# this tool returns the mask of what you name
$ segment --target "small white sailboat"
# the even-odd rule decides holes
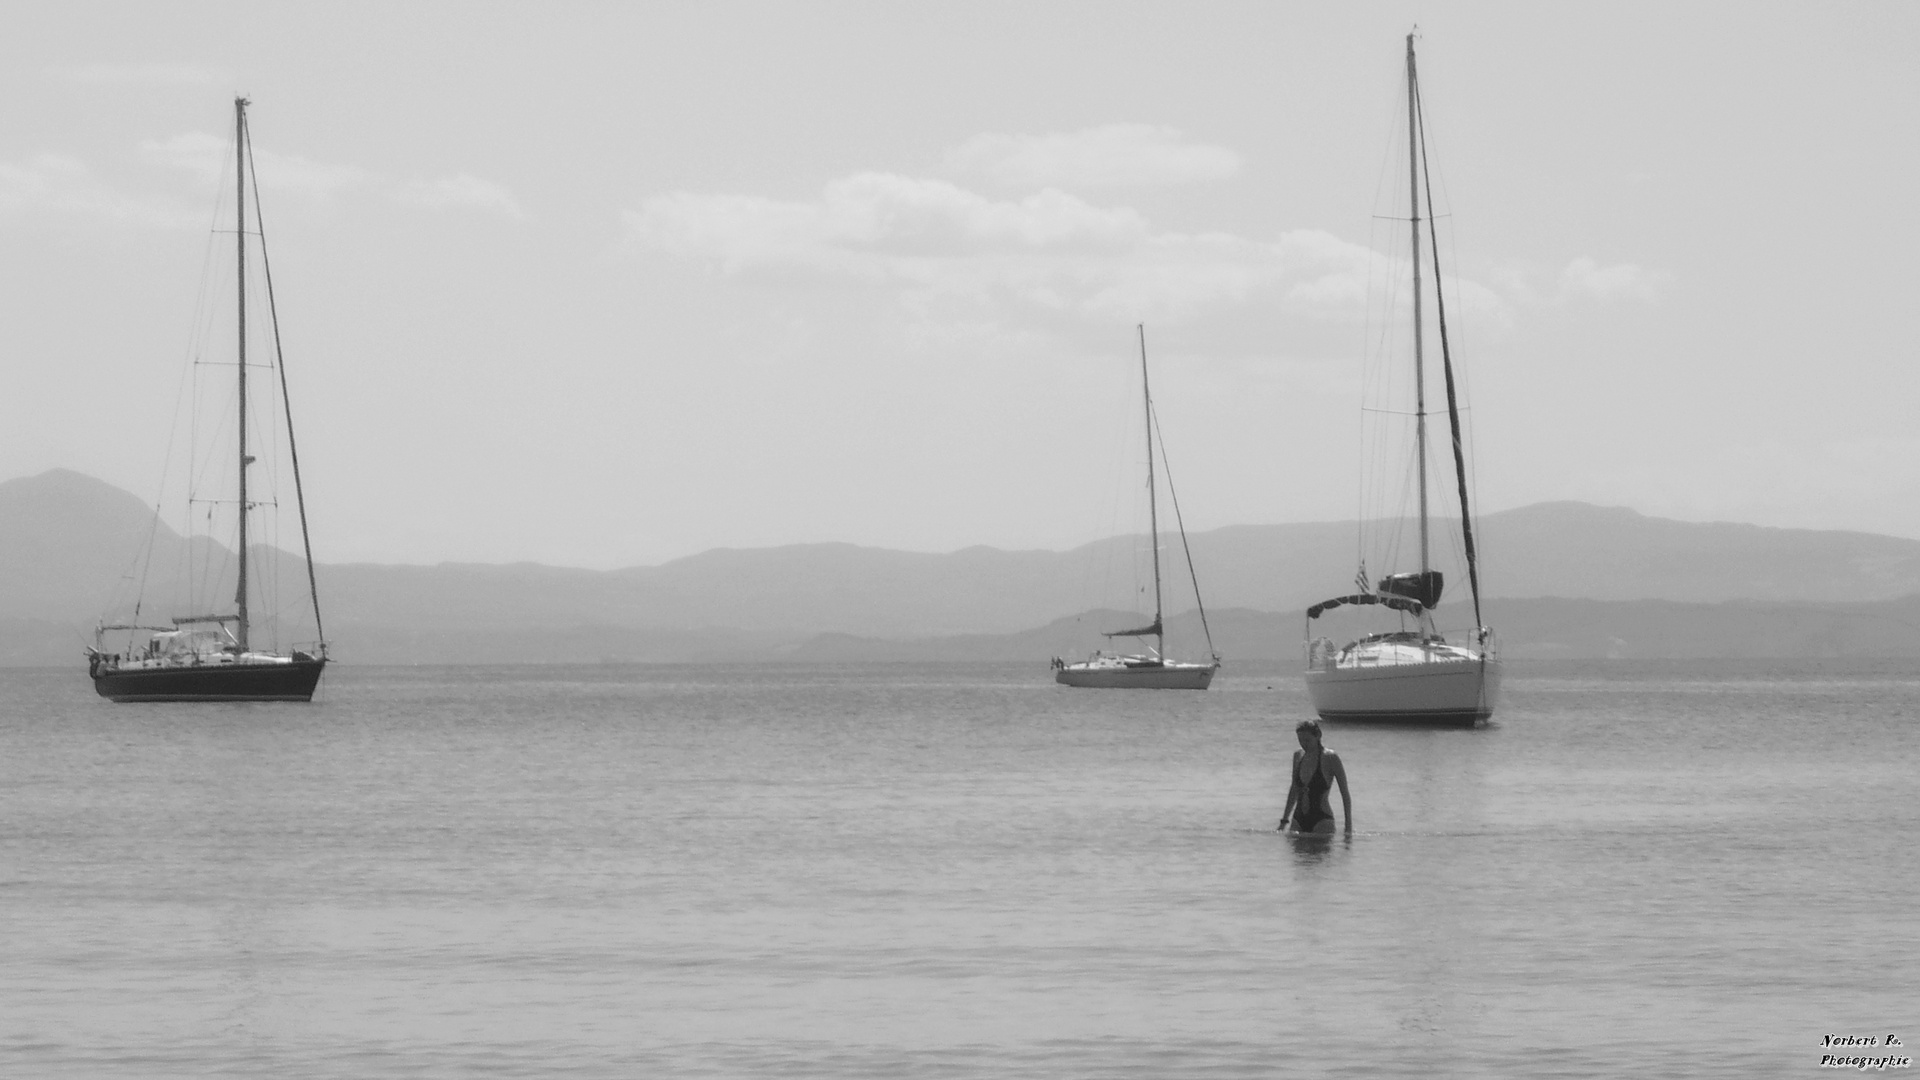
[[[1219,655],[1214,651],[1185,534],[1170,476],[1167,480],[1204,634],[1207,638],[1209,660],[1202,662],[1181,662],[1166,658],[1154,450],[1157,426],[1152,404],[1143,325],[1138,327],[1147,447],[1147,479],[1149,514],[1149,543],[1151,548],[1154,589],[1154,614],[1150,625],[1103,633],[1104,637],[1154,638],[1150,652],[1129,654],[1098,652],[1085,661],[1069,663],[1056,656],[1052,661],[1057,683],[1081,688],[1207,689],[1220,666]]]
[[[1430,185],[1427,179],[1425,133],[1420,104],[1413,34],[1406,41],[1411,242],[1415,445],[1418,500],[1418,570],[1390,574],[1370,584],[1362,561],[1358,593],[1327,600],[1309,607],[1306,683],[1316,712],[1324,719],[1472,725],[1492,716],[1502,677],[1493,637],[1481,614],[1479,575],[1452,358],[1450,353]],[[1462,547],[1473,603],[1474,627],[1449,642],[1436,626],[1433,613],[1444,589],[1444,575],[1431,564],[1421,282],[1422,193],[1433,257],[1433,287],[1459,500]],[[1395,630],[1367,634],[1343,646],[1311,632],[1312,623],[1325,612],[1344,605],[1378,605],[1400,617]]]

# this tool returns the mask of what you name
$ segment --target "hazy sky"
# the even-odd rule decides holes
[[[1402,37],[1417,21],[1430,129],[1452,216],[1482,497],[1487,510],[1571,498],[1686,518],[1920,534],[1919,264],[1920,5],[1878,4],[578,4],[20,4],[0,41],[1,479],[65,465],[152,497],[198,292],[234,92],[248,94],[321,561],[531,561],[607,567],[658,561],[708,548],[832,540],[914,549],[1069,546],[1108,532],[1118,437],[1134,421],[1134,322],[1146,321],[1161,413],[1189,526],[1347,518],[1357,510],[1363,282],[1400,108]]]

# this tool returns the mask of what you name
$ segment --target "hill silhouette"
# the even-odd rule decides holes
[[[831,543],[715,550],[653,566],[601,571],[530,564],[413,566],[321,563],[316,567],[336,657],[361,662],[936,658],[1045,656],[1086,652],[1105,630],[1138,613],[1143,538],[1121,535],[1066,551],[1006,551],[979,546],[934,555]],[[1920,592],[1920,541],[1863,533],[1672,521],[1621,509],[1558,501],[1489,514],[1479,523],[1489,617],[1514,655],[1802,655],[1801,649],[1843,647],[1871,655],[1920,655],[1899,599]],[[135,496],[74,471],[54,471],[0,483],[0,663],[68,663],[99,619],[126,619],[144,578],[147,620],[175,615],[188,588],[231,594],[231,553],[206,539],[183,539]],[[1307,604],[1349,590],[1355,567],[1354,522],[1232,526],[1192,535],[1193,557],[1223,654],[1288,659],[1297,651]],[[1184,655],[1202,651],[1190,593],[1169,587],[1172,644]],[[256,548],[283,595],[304,595],[304,565],[297,556]],[[1443,613],[1464,622],[1464,580],[1443,555],[1451,581]]]

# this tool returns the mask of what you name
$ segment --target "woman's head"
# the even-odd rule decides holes
[[[1296,734],[1303,748],[1319,744],[1322,737],[1322,729],[1317,719],[1307,719],[1299,722],[1296,726]]]

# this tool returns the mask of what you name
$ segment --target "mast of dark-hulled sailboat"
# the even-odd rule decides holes
[[[260,206],[257,175],[248,131],[244,149],[253,179],[255,220],[260,239],[262,272],[264,277],[274,352],[274,365],[277,370],[301,531],[303,557],[309,582],[309,594],[315,620],[316,646],[321,657],[325,658],[327,646],[319,600],[301,470],[277,312],[270,256]]]
[[[1412,301],[1415,369],[1417,469],[1418,477],[1420,566],[1423,581],[1430,568],[1429,516],[1428,497],[1426,415],[1424,396],[1423,330],[1422,322],[1420,209],[1416,142],[1419,125],[1417,115],[1417,82],[1413,33],[1408,33],[1406,41],[1406,73],[1408,92],[1408,113],[1412,274]]]
[[[1153,420],[1146,351],[1144,340],[1144,324],[1138,324],[1142,371],[1144,420],[1145,424],[1150,522],[1150,541],[1154,582],[1155,608],[1153,626],[1156,637],[1156,659],[1164,659],[1164,630],[1162,610],[1162,589],[1157,524],[1157,503],[1155,490]]]
[[[238,576],[236,596],[237,615],[235,637],[240,652],[245,653],[249,646],[248,575],[248,500],[247,469],[251,459],[247,451],[247,411],[245,185],[245,108],[248,103],[245,98],[235,97],[236,218],[238,379]]]

